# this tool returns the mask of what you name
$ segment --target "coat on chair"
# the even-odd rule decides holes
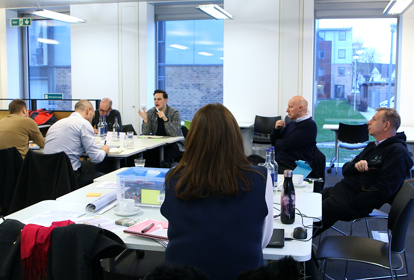
[[[53,200],[78,188],[77,181],[70,161],[67,155],[63,152],[55,154],[45,154],[29,150],[23,162],[18,180],[13,195],[8,212],[11,213],[22,209],[43,200]]]

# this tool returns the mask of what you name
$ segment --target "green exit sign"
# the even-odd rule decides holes
[[[49,94],[44,94],[44,99],[62,99],[62,95],[64,94],[52,93],[54,94],[50,93],[47,93]]]
[[[31,18],[12,18],[11,21],[11,26],[17,27],[22,26],[30,26],[31,24]]]

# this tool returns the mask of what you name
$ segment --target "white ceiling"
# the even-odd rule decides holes
[[[27,12],[39,8],[39,7],[57,10],[68,10],[69,5],[80,4],[107,3],[143,2],[147,2],[156,5],[191,5],[202,4],[207,2],[211,3],[222,4],[225,0],[142,0],[0,0],[0,8],[18,10],[21,12]],[[316,18],[322,18],[355,17],[383,17],[382,12],[390,0],[314,0],[315,6],[315,14]],[[302,0],[306,2],[311,0]]]
[[[70,5],[80,4],[107,3],[114,3],[137,2],[145,2],[157,4],[165,3],[168,4],[181,4],[202,3],[207,1],[195,0],[0,0],[0,8],[13,9],[26,9],[42,7],[42,8],[49,7],[66,7]],[[208,1],[211,2],[216,2],[214,1]]]
[[[0,0],[0,8],[36,8],[40,6],[43,7],[58,7],[67,6],[75,4],[107,3],[136,2],[162,3],[193,2],[213,2],[215,1],[195,0],[123,0]],[[337,8],[343,9],[376,8],[381,7],[383,10],[389,1],[390,0],[315,0],[315,9],[330,9]]]

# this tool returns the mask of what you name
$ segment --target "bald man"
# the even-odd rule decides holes
[[[99,109],[95,111],[95,115],[93,119],[92,120],[92,125],[94,128],[95,135],[98,131],[97,129],[97,125],[99,122],[99,117],[101,116],[105,116],[106,118],[106,122],[108,125],[108,131],[112,131],[113,129],[113,125],[115,122],[115,118],[116,116],[121,129],[122,131],[122,124],[121,115],[119,111],[115,109],[112,108],[112,100],[108,98],[103,98],[100,103],[99,108]]]
[[[275,127],[271,134],[271,143],[275,148],[276,156],[276,160],[279,166],[279,174],[283,174],[284,169],[294,169],[296,166],[295,161],[300,160],[306,161],[310,166],[313,161],[313,157],[316,145],[317,128],[316,124],[308,113],[308,103],[304,97],[300,96],[293,96],[288,103],[288,107],[286,111],[289,117],[292,121],[287,124],[282,120],[278,120],[275,125]]]
[[[92,183],[94,178],[101,176],[103,173],[93,170],[89,170],[81,166],[87,161],[81,162],[80,157],[85,151],[93,164],[94,163],[101,163],[109,152],[109,146],[105,145],[101,148],[98,147],[95,142],[95,137],[91,122],[95,114],[92,104],[87,100],[79,100],[75,106],[75,111],[67,118],[61,119],[50,127],[46,135],[46,140],[44,150],[44,154],[49,154],[58,153],[63,151],[67,154],[70,160],[78,182],[79,187]]]

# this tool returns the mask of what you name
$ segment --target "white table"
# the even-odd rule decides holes
[[[118,141],[113,141],[112,139],[108,139],[107,142],[108,145],[119,145],[119,148],[123,149],[122,153],[114,154],[109,153],[107,157],[116,159],[116,169],[120,169],[120,162],[122,159],[127,160],[128,157],[140,154],[146,151],[151,149],[158,148],[160,149],[160,164],[164,159],[164,147],[165,145],[173,143],[184,140],[184,136],[173,137],[169,137],[165,136],[161,138],[153,139],[149,139],[144,136],[134,136],[134,148],[130,149],[125,148],[124,146],[125,141],[123,139]],[[100,140],[100,144],[103,145],[104,140]]]
[[[95,178],[94,181],[95,182],[116,182],[117,180],[117,174],[126,170],[130,168],[131,167],[124,167],[122,168],[121,168],[106,174],[100,177]]]
[[[111,179],[116,178],[117,172],[113,172],[104,176],[111,181],[98,181],[77,190],[53,200],[43,201],[14,213],[7,217],[22,221],[48,210],[65,210],[76,211],[80,213],[85,213],[85,206],[89,203],[99,198],[97,197],[87,197],[86,195],[91,192],[100,192],[102,196],[116,189],[100,188],[98,186],[104,182],[115,182]],[[321,219],[322,213],[322,203],[320,194],[312,192],[313,187],[310,183],[306,188],[296,188],[296,206],[302,214],[306,214],[309,218],[303,218],[303,225],[312,225],[313,221]],[[305,261],[310,259],[311,255],[312,241],[303,241],[294,240],[290,241],[285,241],[285,248],[267,248],[263,249],[264,259],[269,260],[276,260],[288,255],[290,255],[299,261]],[[155,251],[163,251],[166,249],[153,240],[119,232],[115,232],[125,243],[129,249],[135,249]],[[148,207],[142,206],[140,212],[134,216],[142,220],[149,218],[161,221],[167,221],[161,214],[159,207]],[[285,225],[281,223],[279,218],[274,218],[274,228],[285,228],[285,237],[291,237],[294,228],[302,225],[302,218],[298,215],[296,215],[295,223],[291,225]],[[110,209],[101,216],[115,221],[121,217],[114,213],[114,209]],[[274,197],[275,208],[280,209],[280,193],[276,193]],[[308,236],[310,237],[312,233],[312,229],[308,229]],[[277,179],[282,180],[283,176],[279,175]],[[278,215],[278,209],[273,212]],[[90,213],[86,215],[94,215]]]

